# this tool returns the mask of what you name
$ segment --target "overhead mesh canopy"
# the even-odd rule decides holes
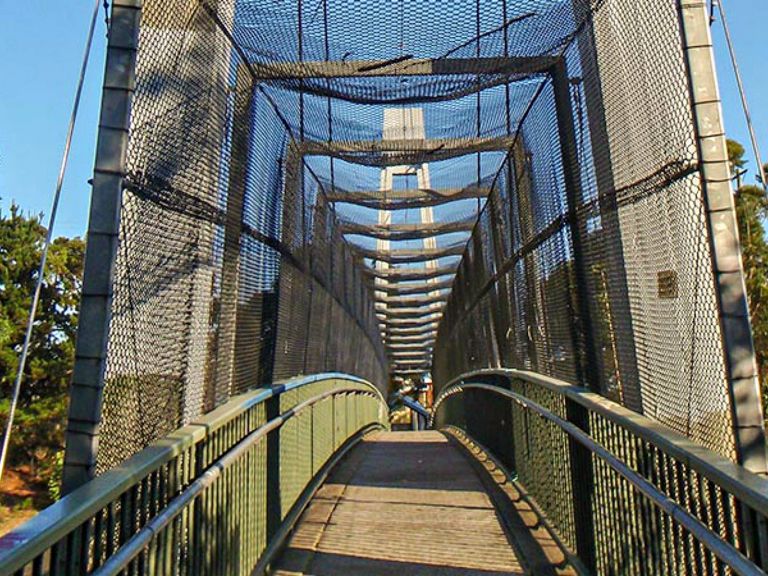
[[[338,371],[365,377],[385,390],[391,377],[419,376],[431,370],[438,388],[465,371],[485,367],[522,367],[589,386],[730,456],[734,448],[696,146],[675,3],[652,0],[405,0],[352,2],[344,0],[144,0],[109,350],[99,468],[103,469],[242,390],[299,374]]]

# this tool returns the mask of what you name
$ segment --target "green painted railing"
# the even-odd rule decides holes
[[[0,540],[0,575],[97,575],[116,574],[232,575],[264,573],[286,534],[333,465],[367,432],[387,426],[387,408],[381,393],[372,385],[355,377],[339,374],[326,374],[290,380],[275,386],[246,393],[136,454],[122,465],[84,485]]]
[[[598,575],[716,576],[731,574],[758,576],[768,569],[768,480],[754,474],[663,425],[589,391],[539,374],[510,369],[476,371],[451,381],[443,387],[434,408],[432,424],[437,427],[457,426],[486,448],[520,482],[563,541],[585,567],[586,573]]]

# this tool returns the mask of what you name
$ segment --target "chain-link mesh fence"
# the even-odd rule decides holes
[[[563,53],[568,78],[546,78],[517,130],[514,144],[499,173],[463,261],[437,339],[434,372],[439,383],[470,370],[496,366],[524,368],[595,387],[606,395],[663,422],[726,455],[733,456],[734,441],[703,194],[677,4],[673,2],[607,0],[592,7],[574,5],[574,16],[583,18]],[[558,108],[557,81],[562,82],[566,111]],[[562,160],[570,153],[577,159],[573,167]]]
[[[343,0],[144,0],[111,326],[99,468],[108,468],[133,451],[242,390],[293,375],[335,370],[356,374],[384,386],[390,375],[418,376],[431,369],[438,388],[454,376],[481,367],[521,367],[588,385],[731,456],[734,442],[699,159],[676,1],[628,0],[408,0],[347,2]]]
[[[231,38],[238,8],[229,1],[210,6],[196,1],[144,2],[121,226],[121,241],[117,262],[98,467],[105,471],[135,451],[248,388],[301,374],[339,371],[362,376],[383,387],[387,381],[385,359],[370,292],[357,259],[342,237],[333,205],[327,201],[301,152],[299,130],[286,123],[286,114],[256,80]]]

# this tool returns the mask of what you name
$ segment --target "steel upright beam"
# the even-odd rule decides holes
[[[536,236],[533,217],[532,190],[531,175],[524,143],[520,141],[512,148],[510,163],[513,173],[509,175],[516,182],[514,187],[517,211],[514,213],[514,204],[510,201],[510,208],[513,212],[509,215],[512,222],[517,221],[523,245],[529,242]],[[540,309],[543,305],[537,285],[537,263],[534,251],[529,251],[523,255],[523,265],[525,288],[528,294],[525,303],[524,311],[526,320],[526,355],[532,369],[539,370],[538,353],[535,339],[539,331],[536,325]]]
[[[583,201],[581,185],[581,174],[579,165],[569,81],[565,60],[561,59],[551,68],[551,74],[558,126],[573,249],[574,274],[576,285],[576,298],[574,302],[574,314],[578,315],[574,330],[574,349],[579,350],[579,339],[584,343],[584,357],[575,363],[576,367],[585,383],[596,392],[600,393],[600,382],[598,368],[600,364],[593,338],[593,327],[589,302],[587,264],[584,259],[584,236],[586,231],[578,217],[578,212]]]
[[[593,333],[587,287],[587,267],[584,258],[584,229],[578,217],[578,211],[582,202],[581,175],[579,166],[573,114],[571,105],[570,86],[565,60],[561,59],[552,67],[551,72],[559,135],[573,248],[573,258],[576,293],[572,301],[574,306],[572,324],[574,349],[578,355],[575,364],[577,376],[596,392],[600,393],[599,364],[598,356],[593,339]],[[595,530],[593,519],[594,493],[594,472],[591,454],[569,437],[569,447],[571,455],[571,485],[579,487],[579,497],[574,499],[574,528],[577,553],[590,571],[596,571],[596,553]],[[583,408],[573,406],[574,415],[569,413],[569,419],[589,434],[589,418]],[[584,358],[578,353],[580,340],[584,343]]]
[[[235,82],[234,113],[232,125],[232,145],[227,196],[226,219],[224,226],[224,238],[221,279],[220,315],[218,335],[215,382],[214,390],[207,390],[206,411],[220,404],[231,396],[235,377],[239,279],[241,268],[240,258],[244,203],[248,166],[249,137],[250,133],[253,92],[252,80],[245,67],[240,65]]]
[[[103,88],[90,211],[82,293],[67,429],[62,491],[66,494],[94,477],[101,414],[113,291],[113,280],[118,244],[121,204],[126,163],[132,99],[135,88],[135,75],[142,4],[141,0],[113,0]]]
[[[638,413],[643,413],[642,393],[637,364],[637,354],[627,275],[627,267],[624,260],[625,249],[621,231],[612,154],[592,154],[593,159],[603,237],[610,240],[610,246],[605,246],[603,259],[608,270],[604,288],[608,294],[609,309],[607,313],[610,320],[609,336],[615,349],[616,375],[620,383],[622,403]],[[572,2],[579,19],[585,22],[584,30],[578,42],[579,53],[582,70],[583,90],[592,150],[610,150],[610,142],[597,49],[594,25],[589,8],[579,2]],[[602,366],[603,376],[607,376],[605,362]],[[623,337],[617,337],[615,333],[621,333]]]
[[[700,162],[701,179],[713,256],[712,260],[731,407],[737,457],[738,461],[750,471],[764,475],[768,473],[764,420],[752,332],[747,301],[741,253],[724,131],[722,123],[720,98],[712,51],[712,42],[707,4],[704,0],[685,2],[678,0],[682,35]]]

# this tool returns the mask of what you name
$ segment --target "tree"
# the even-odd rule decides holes
[[[759,374],[762,387],[764,404],[768,404],[768,240],[766,236],[765,224],[768,219],[768,198],[763,188],[752,185],[741,185],[741,177],[734,176],[738,185],[735,198],[736,213],[742,250],[743,264]],[[743,169],[746,165],[743,146],[732,140],[728,140],[728,153],[733,174],[743,174]]]
[[[27,464],[35,474],[43,475],[62,449],[67,405],[67,391],[74,358],[74,342],[83,264],[84,244],[80,238],[58,238],[52,243],[42,290],[11,443],[9,462],[14,465]],[[22,346],[46,231],[39,218],[23,215],[15,204],[7,215],[0,212],[0,421],[4,425],[8,412],[13,385],[18,366],[18,357]]]
[[[746,159],[744,158],[745,150],[742,144],[734,140],[728,139],[727,142],[727,151],[732,175],[734,180],[735,180],[737,189],[741,187],[742,183],[742,178],[746,171],[745,167],[747,163]]]
[[[742,248],[742,255],[758,365],[763,387],[768,386],[768,242],[763,224],[768,216],[768,200],[763,189],[757,186],[748,185],[739,188],[736,195],[736,211]]]

